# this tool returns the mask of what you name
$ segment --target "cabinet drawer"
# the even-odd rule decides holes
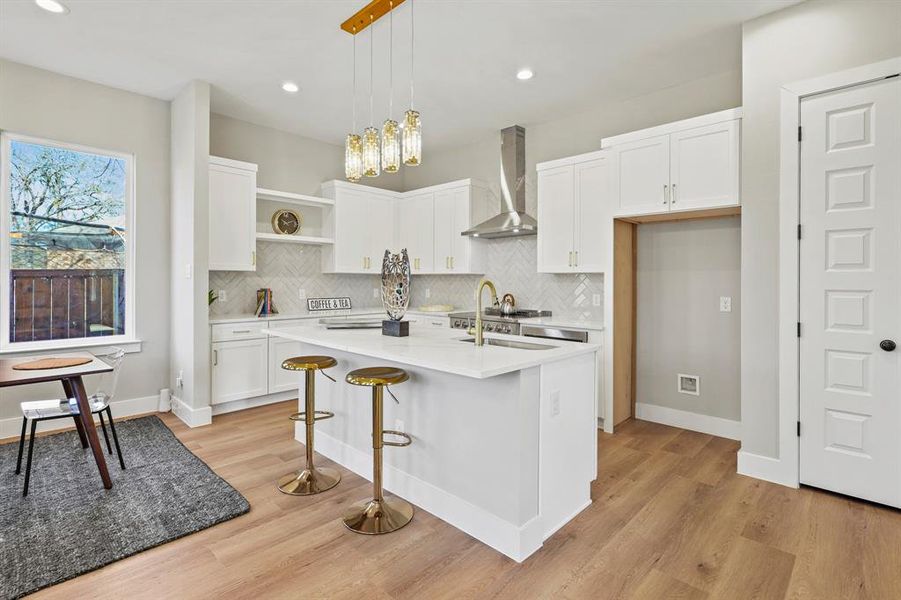
[[[310,324],[319,321],[314,317],[306,319],[298,319],[276,320],[269,321],[268,329],[283,329]]]
[[[268,337],[261,331],[268,326],[266,320],[261,321],[232,323],[214,324],[211,328],[211,339],[213,342],[230,340],[255,339]]]

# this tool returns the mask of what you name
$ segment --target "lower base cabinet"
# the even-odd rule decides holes
[[[269,386],[268,394],[286,391],[297,391],[303,374],[295,371],[290,371],[280,368],[283,361],[289,358],[298,356],[302,354],[302,345],[298,342],[281,338],[271,337],[268,342],[269,346],[268,375]]]
[[[267,374],[268,339],[264,337],[257,339],[248,339],[213,342],[212,347],[212,359],[211,404],[218,404],[267,394],[268,387]]]

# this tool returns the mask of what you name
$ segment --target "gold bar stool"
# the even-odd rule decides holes
[[[290,418],[295,421],[304,421],[306,430],[306,467],[278,479],[278,491],[291,495],[312,495],[331,489],[340,482],[340,473],[335,469],[324,467],[314,467],[313,454],[314,422],[335,417],[333,412],[315,410],[315,375],[316,371],[336,366],[337,362],[332,356],[302,356],[286,359],[282,364],[282,369],[294,371],[305,371],[305,411],[293,414]],[[330,376],[323,372],[326,377],[334,381]]]
[[[349,384],[372,387],[372,403],[373,481],[373,498],[356,504],[346,512],[343,521],[347,528],[358,533],[374,535],[393,532],[403,527],[413,519],[414,507],[408,502],[392,495],[385,496],[382,487],[382,445],[401,447],[410,445],[413,441],[410,436],[401,432],[383,429],[383,392],[388,386],[401,383],[409,379],[407,372],[399,368],[387,367],[372,367],[354,370],[347,374],[346,379]],[[404,442],[388,441],[384,440],[384,433],[404,438]],[[392,397],[397,402],[392,393],[388,390]]]

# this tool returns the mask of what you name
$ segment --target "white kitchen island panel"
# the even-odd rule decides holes
[[[425,331],[403,339],[402,347],[423,346],[418,362],[433,361],[436,348],[450,342],[467,349],[468,355],[448,354],[447,364],[429,368],[376,356],[376,348],[384,342],[379,331],[333,331],[304,327],[269,331],[270,335],[300,339],[302,354],[327,354],[338,359],[338,366],[329,371],[338,383],[317,376],[316,409],[333,411],[336,418],[316,423],[316,451],[371,481],[372,474],[371,423],[371,388],[349,385],[342,378],[351,369],[374,366],[396,366],[408,371],[411,380],[391,388],[401,403],[384,396],[384,428],[402,429],[413,437],[413,445],[401,448],[387,447],[384,452],[384,485],[386,490],[404,498],[520,562],[541,547],[542,541],[590,504],[590,483],[596,476],[596,435],[594,393],[597,346],[553,342],[554,350],[524,350],[486,346],[479,348],[457,341],[465,335],[451,330]],[[462,375],[458,372],[473,372],[457,361],[472,363],[473,357],[490,371],[505,370],[496,376]],[[500,368],[512,360],[526,365],[517,369]],[[296,438],[303,440],[303,424],[297,424]],[[345,343],[358,351],[335,349]],[[323,345],[309,342],[319,337]]]

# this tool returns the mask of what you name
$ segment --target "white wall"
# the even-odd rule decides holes
[[[0,129],[45,138],[134,154],[136,173],[136,329],[137,336],[144,341],[142,352],[127,355],[119,381],[118,400],[156,396],[160,388],[168,387],[169,328],[169,103],[162,101],[7,61],[0,60]],[[27,399],[47,399],[61,396],[62,391],[57,383],[0,390],[0,419],[20,415],[17,402]]]
[[[208,187],[209,125],[210,88],[208,83],[194,81],[187,85],[172,102],[171,139],[172,192],[171,199],[171,303],[172,307],[170,358],[170,388],[175,396],[189,407],[200,408],[210,406],[209,340],[207,296],[208,287],[209,209]],[[175,380],[181,373],[184,385],[178,387]]]
[[[321,183],[333,179],[344,179],[344,147],[334,145],[213,113],[210,122],[210,154],[257,164],[259,168],[257,176],[260,187],[319,196]],[[376,178],[365,178],[359,183],[399,191],[403,189],[403,170],[397,174],[383,174]]]
[[[779,90],[785,84],[901,55],[901,2],[857,0],[852,2],[812,0],[746,23],[743,29],[742,100],[743,108],[742,163],[742,310],[741,341],[742,450],[771,457],[779,456],[778,391],[778,279]]]
[[[740,277],[741,217],[728,218],[638,225],[637,281],[636,402],[649,404],[737,421],[740,417]],[[699,376],[701,395],[695,396],[677,392],[677,377],[679,373]],[[719,312],[720,296],[732,297],[732,312]]]

